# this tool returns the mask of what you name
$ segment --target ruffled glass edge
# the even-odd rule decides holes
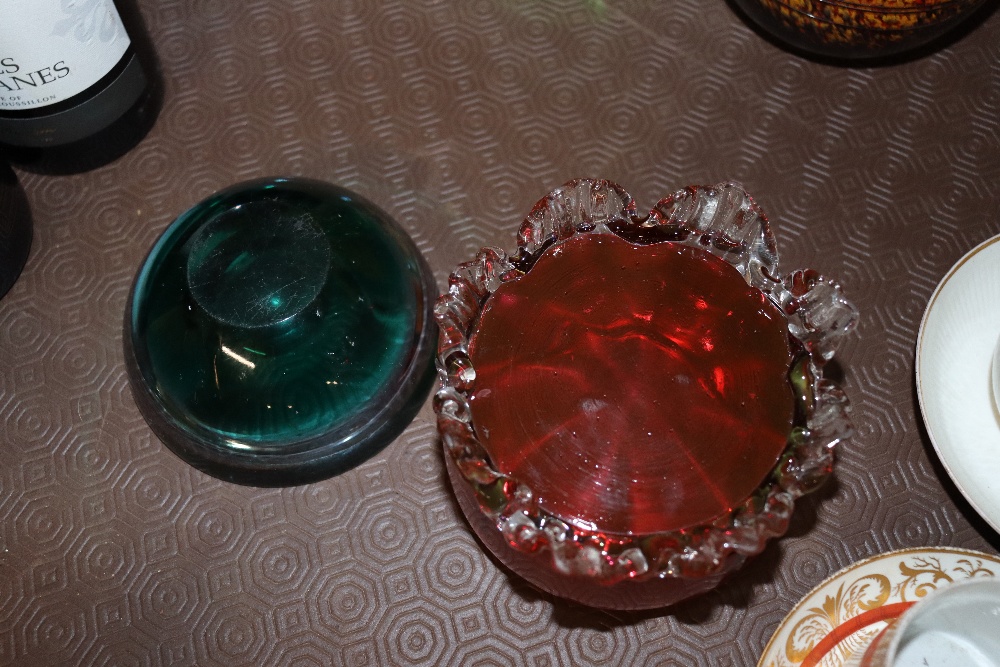
[[[605,584],[654,578],[702,578],[724,572],[734,556],[739,559],[759,553],[769,539],[785,533],[797,498],[819,486],[832,471],[835,447],[853,434],[847,398],[834,382],[823,377],[823,366],[831,359],[839,342],[855,325],[859,314],[836,282],[808,269],[780,275],[776,245],[765,214],[740,185],[731,181],[712,186],[689,186],[663,199],[646,215],[638,215],[633,198],[620,186],[607,180],[577,179],[549,193],[536,204],[518,230],[516,255],[491,247],[481,249],[474,260],[459,265],[449,278],[448,292],[439,297],[434,310],[439,329],[437,365],[440,385],[433,402],[444,451],[476,498],[480,508],[511,548],[527,553],[549,554],[554,572],[591,578]],[[572,525],[538,507],[530,487],[496,470],[474,431],[469,399],[476,375],[469,358],[469,339],[485,301],[499,286],[526,273],[545,250],[577,234],[615,234],[635,244],[670,242],[702,249],[728,262],[778,307],[787,318],[789,334],[803,346],[790,373],[799,416],[776,466],[751,497],[706,525],[647,535],[612,535]]]

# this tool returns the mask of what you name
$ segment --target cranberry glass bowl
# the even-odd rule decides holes
[[[852,435],[847,398],[822,372],[841,338],[854,327],[858,314],[835,282],[806,269],[780,275],[775,242],[764,213],[737,183],[689,187],[661,200],[648,215],[639,215],[630,195],[613,182],[585,179],[570,182],[539,201],[520,227],[515,255],[490,247],[456,269],[434,311],[440,330],[437,364],[440,384],[434,403],[448,471],[459,503],[480,539],[505,565],[541,590],[591,606],[622,609],[659,608],[715,587],[722,578],[786,530],[796,498],[818,487],[832,471],[835,445]],[[677,405],[687,399],[687,389],[647,382],[662,354],[601,357],[602,349],[636,338],[661,339],[676,352],[675,333],[696,327],[668,321],[673,310],[638,312],[629,289],[602,297],[600,285],[621,283],[616,266],[593,262],[606,247],[611,250],[699,260],[694,272],[665,275],[636,258],[636,270],[623,273],[641,292],[652,284],[654,306],[714,275],[761,308],[762,317],[776,320],[779,343],[786,351],[780,376],[760,392],[787,396],[788,417],[775,451],[753,452],[762,445],[757,412],[723,403],[723,383],[742,377],[743,400],[757,397],[761,373],[712,367],[702,388],[699,410],[677,413]],[[549,305],[575,290],[613,309],[618,300],[643,331],[592,325],[555,343],[545,342],[560,316]],[[722,441],[715,452],[682,437],[700,438],[742,414],[748,442]],[[510,362],[490,357],[488,337],[512,331]],[[556,368],[532,361],[534,353],[562,344],[559,357],[569,365]],[[575,252],[582,282],[566,285],[565,256]],[[578,415],[566,410],[562,388],[586,387],[569,401],[583,407]],[[600,383],[612,384],[602,403],[581,397]],[[572,380],[566,385],[531,384],[548,373]],[[750,328],[750,340],[737,343],[752,356],[757,328]],[[578,313],[591,313],[592,305],[581,305],[579,311],[566,311],[570,329]],[[714,305],[698,296],[697,307],[711,313]],[[734,312],[724,305],[712,328]],[[519,316],[495,323],[505,310]],[[552,274],[565,290],[544,282]],[[618,421],[598,425],[600,414]],[[737,330],[715,329],[722,338]],[[697,338],[711,351],[709,338]],[[599,366],[579,360],[596,358]]]

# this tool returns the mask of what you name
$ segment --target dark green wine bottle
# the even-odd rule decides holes
[[[161,86],[154,53],[148,41],[140,13],[132,0],[98,0],[74,3],[58,0],[0,0],[0,81],[0,155],[20,168],[47,173],[68,173],[88,170],[116,159],[141,140],[153,124],[160,108]]]

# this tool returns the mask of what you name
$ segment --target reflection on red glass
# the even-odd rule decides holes
[[[611,235],[589,234],[573,237],[547,251],[526,275],[501,286],[486,303],[469,347],[476,378],[471,403],[476,433],[498,468],[530,486],[544,509],[583,528],[616,534],[645,534],[682,528],[712,520],[749,496],[770,472],[786,444],[793,418],[793,396],[787,378],[790,355],[785,319],[760,291],[749,286],[732,266],[706,252],[670,243],[638,246]]]

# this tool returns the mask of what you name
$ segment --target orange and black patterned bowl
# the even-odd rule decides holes
[[[793,47],[816,55],[848,59],[868,59],[898,56],[933,46],[934,42],[966,20],[985,4],[983,0],[733,0],[747,16],[780,41]]]

